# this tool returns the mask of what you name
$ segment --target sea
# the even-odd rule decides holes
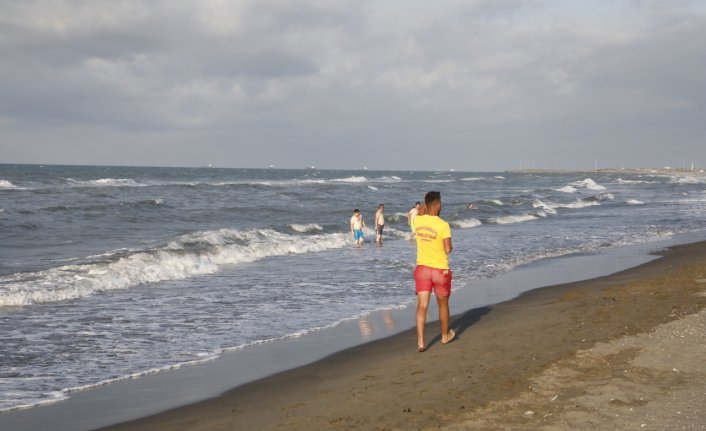
[[[408,307],[415,299],[412,275],[416,252],[407,223],[407,211],[430,189],[442,192],[442,217],[451,224],[454,248],[450,261],[454,272],[454,290],[474,289],[474,281],[495,277],[522,265],[549,258],[659,240],[706,229],[706,178],[704,174],[624,171],[586,173],[365,171],[70,166],[0,165],[0,412],[57,402],[80,390],[214,359],[228,351],[300,336],[381,310]],[[354,209],[359,208],[368,227],[365,244],[356,247],[350,235],[349,220]],[[383,245],[374,244],[373,216],[379,203],[386,204]]]

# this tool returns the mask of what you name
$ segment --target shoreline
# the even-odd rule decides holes
[[[0,414],[0,429],[6,426],[32,430],[46,429],[87,430],[153,415],[161,411],[179,411],[207,399],[206,403],[219,399],[218,395],[256,384],[270,374],[296,372],[299,368],[305,368],[357,349],[366,349],[376,343],[387,343],[392,338],[405,336],[415,324],[408,308],[375,313],[350,321],[336,327],[314,332],[302,337],[262,344],[252,349],[230,352],[211,362],[148,375],[136,380],[127,380],[70,394],[69,400],[47,405]],[[473,282],[474,286],[482,283],[490,285],[489,294],[478,298],[473,288],[462,288],[454,293],[452,310],[470,310],[461,315],[474,321],[497,306],[518,301],[529,293],[521,293],[529,289],[541,290],[553,288],[548,286],[595,277],[621,270],[655,259],[647,254],[654,249],[681,243],[694,237],[693,233],[689,236],[677,236],[661,241],[603,250],[593,254],[580,254],[544,259],[527,264],[494,278]],[[233,379],[234,370],[240,372],[249,367],[263,369],[259,372]],[[429,334],[433,333],[436,309],[431,309]],[[395,324],[390,327],[390,318]]]
[[[446,346],[432,340],[428,352],[416,353],[413,330],[337,353],[321,361],[246,384],[218,397],[146,418],[105,428],[112,431],[187,429],[422,429],[440,426],[450,429],[498,429],[502,427],[561,429],[581,424],[599,429],[621,423],[600,410],[601,402],[594,402],[595,412],[579,402],[600,375],[602,384],[616,386],[632,371],[637,379],[624,384],[622,391],[604,390],[605,397],[618,393],[621,397],[605,398],[606,406],[628,417],[635,409],[646,408],[677,391],[702,390],[698,401],[683,397],[681,407],[690,408],[687,420],[700,427],[706,414],[692,408],[704,402],[703,380],[694,381],[684,376],[650,374],[651,379],[639,378],[652,370],[629,363],[640,355],[640,348],[629,347],[607,356],[588,371],[586,366],[564,370],[565,380],[571,383],[549,398],[538,389],[556,369],[606,345],[647,335],[693,316],[704,316],[706,280],[706,241],[669,248],[660,259],[608,276],[532,290],[512,300],[489,307],[477,308],[453,317],[453,325],[457,328],[458,340]],[[660,425],[659,414],[643,423]],[[641,392],[647,397],[637,400],[630,397]],[[698,367],[689,372],[698,376]]]

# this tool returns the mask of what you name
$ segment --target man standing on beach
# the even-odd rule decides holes
[[[367,228],[360,212],[359,209],[355,209],[352,216],[350,220],[351,232],[354,240],[357,245],[361,245],[364,241],[364,237],[363,228]]]
[[[376,241],[380,246],[382,243],[382,236],[385,223],[384,212],[384,204],[380,204],[377,211],[375,215],[374,226],[377,236]]]
[[[446,344],[453,340],[455,336],[454,330],[449,328],[450,315],[449,306],[449,298],[451,290],[452,273],[449,267],[448,255],[452,250],[451,233],[449,224],[439,217],[442,208],[440,192],[430,191],[424,197],[426,210],[424,215],[415,216],[413,225],[417,246],[417,264],[414,274],[417,298],[416,321],[419,353],[425,351],[426,347],[424,337],[428,307],[432,290],[435,294],[439,310],[439,318],[441,326],[441,343]]]

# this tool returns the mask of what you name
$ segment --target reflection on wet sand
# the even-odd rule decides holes
[[[395,332],[396,326],[391,310],[385,310],[378,315],[374,315],[376,317],[371,317],[372,315],[365,316],[358,319],[358,324],[362,340],[368,340],[376,333],[376,328],[381,330],[380,323],[384,324],[385,331],[391,334]],[[382,322],[375,322],[372,320],[380,317],[382,318]]]

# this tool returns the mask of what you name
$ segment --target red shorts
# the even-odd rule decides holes
[[[414,272],[414,276],[416,287],[416,293],[423,292],[430,292],[433,290],[435,295],[438,297],[446,297],[450,296],[451,291],[452,271],[449,269],[447,270],[418,265]]]

